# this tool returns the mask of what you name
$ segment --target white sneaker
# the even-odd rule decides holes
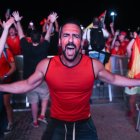
[[[47,119],[44,117],[40,116],[39,115],[38,120],[46,124],[48,124]]]

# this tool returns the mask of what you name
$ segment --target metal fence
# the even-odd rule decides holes
[[[124,87],[120,87],[112,85],[105,83],[100,82],[102,81],[97,80],[95,83],[95,84],[93,88],[93,93],[91,98],[94,99],[105,98],[109,98],[109,101],[112,102],[113,98],[124,98]],[[111,72],[116,74],[123,75],[125,76],[127,73],[128,57],[126,56],[120,56],[112,55],[110,58],[111,68]]]

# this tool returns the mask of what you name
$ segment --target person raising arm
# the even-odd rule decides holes
[[[14,22],[14,18],[12,16],[8,21],[4,22],[3,23],[3,27],[4,29],[1,36],[0,41],[0,57],[1,55],[1,54],[4,48],[7,37],[8,33],[8,31],[10,27]]]

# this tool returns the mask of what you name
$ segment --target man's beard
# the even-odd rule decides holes
[[[80,46],[78,50],[76,50],[76,47],[74,43],[72,42],[73,43],[69,43],[65,46],[65,50],[62,50],[62,52],[66,60],[70,62],[73,62],[79,53],[81,47]],[[73,50],[74,48],[76,52],[75,53],[74,57],[71,59],[68,58],[66,54],[66,49],[71,49],[67,47],[70,47],[68,46],[74,47]]]

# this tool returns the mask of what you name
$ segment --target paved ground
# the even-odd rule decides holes
[[[140,132],[135,131],[135,129],[133,125],[131,124],[129,119],[125,116],[126,106],[123,101],[119,102],[115,102],[111,103],[105,102],[93,102],[95,103],[91,105],[91,110],[93,119],[96,126],[99,138],[99,140],[140,140]],[[12,132],[6,136],[5,135],[5,140],[41,140],[41,137],[44,131],[47,126],[44,124],[40,124],[40,127],[38,128],[33,128],[31,124],[32,123],[31,112],[29,111],[25,112],[14,112],[15,126]]]

